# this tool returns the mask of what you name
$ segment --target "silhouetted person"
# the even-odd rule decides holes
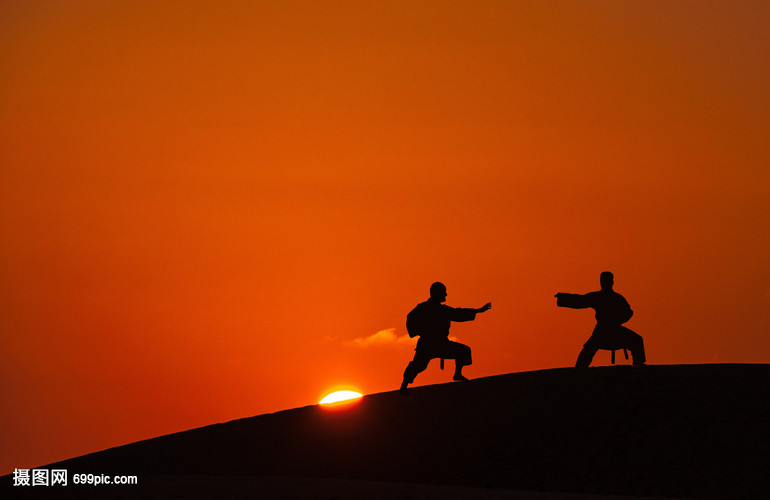
[[[474,320],[477,313],[485,312],[491,308],[491,302],[478,309],[462,308],[454,308],[444,304],[447,294],[445,285],[437,281],[430,286],[430,298],[425,302],[419,304],[407,315],[407,327],[410,337],[419,336],[414,359],[410,362],[405,370],[400,392],[406,394],[408,384],[413,383],[416,376],[426,369],[431,359],[437,358],[446,359],[454,359],[456,367],[453,380],[460,381],[468,380],[462,373],[462,368],[472,363],[471,350],[468,346],[448,339],[450,325],[452,321],[459,322]]]
[[[601,290],[583,295],[563,293],[556,293],[557,306],[579,309],[584,308],[594,308],[597,323],[591,336],[585,344],[576,362],[576,367],[584,368],[589,366],[597,350],[602,349],[614,350],[623,348],[631,351],[634,365],[644,365],[646,361],[643,340],[641,336],[621,325],[632,317],[633,312],[625,298],[613,290],[614,278],[612,272],[603,272],[600,276]]]

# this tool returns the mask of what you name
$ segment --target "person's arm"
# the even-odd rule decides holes
[[[450,320],[456,322],[461,322],[470,321],[475,320],[476,314],[484,312],[491,308],[491,303],[488,303],[481,307],[477,309],[471,308],[450,308]]]
[[[592,302],[590,294],[583,295],[566,293],[561,292],[554,295],[557,299],[557,306],[560,307],[579,309],[592,307]]]
[[[623,304],[624,306],[620,312],[620,317],[619,319],[621,324],[625,323],[630,320],[633,315],[633,310],[631,309],[629,304],[625,298],[623,298]]]

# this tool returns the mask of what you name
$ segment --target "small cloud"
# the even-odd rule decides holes
[[[406,334],[399,336],[395,333],[396,328],[389,328],[378,332],[366,337],[357,338],[352,341],[347,343],[355,346],[362,347],[387,345],[406,344],[413,340]]]

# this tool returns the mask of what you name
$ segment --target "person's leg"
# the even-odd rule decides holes
[[[625,327],[621,327],[622,343],[626,347],[631,351],[633,365],[642,365],[646,363],[646,357],[644,347],[643,339],[640,335]]]
[[[575,366],[577,368],[588,368],[594,356],[598,350],[598,346],[592,340],[592,338],[590,338],[584,345],[577,359]]]
[[[443,349],[442,357],[446,359],[455,359],[455,372],[453,376],[453,380],[460,381],[467,381],[468,379],[462,373],[463,367],[472,364],[471,350],[469,346],[456,342],[448,341]]]
[[[400,389],[400,392],[405,393],[407,392],[407,385],[413,383],[417,375],[418,374],[426,369],[431,358],[423,354],[419,351],[417,351],[413,360],[409,363],[404,372],[403,379]]]

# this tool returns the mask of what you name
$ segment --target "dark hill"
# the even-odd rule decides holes
[[[389,487],[477,492],[479,498],[503,498],[518,491],[602,495],[689,498],[770,498],[770,405],[768,401],[770,365],[726,365],[622,366],[593,368],[583,371],[568,368],[502,375],[458,383],[412,388],[408,397],[392,392],[370,395],[342,409],[330,410],[315,405],[218,424],[126,445],[47,466],[75,472],[138,475],[140,486],[113,488],[133,496],[157,496],[165,483],[202,495],[208,483],[227,498],[231,489],[251,492],[278,478],[297,478],[282,484],[316,484],[308,489],[337,488],[336,498],[354,498],[343,493],[346,488],[370,488],[362,497],[385,498]],[[58,491],[78,496],[107,489],[71,485]],[[413,497],[400,493],[388,498],[433,498],[427,493]],[[584,498],[580,495],[547,495],[551,498]],[[31,489],[16,487],[12,493],[26,493]],[[436,494],[436,498],[454,498],[446,492]],[[12,481],[6,475],[3,490]],[[525,498],[542,498],[536,492]]]

